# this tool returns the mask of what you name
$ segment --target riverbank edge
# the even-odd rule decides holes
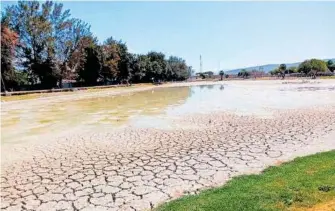
[[[219,84],[223,85],[236,84],[257,84],[268,83],[273,85],[288,84],[311,84],[320,83],[331,84],[335,85],[335,79],[327,79],[305,80],[298,79],[296,80],[252,80],[216,81],[200,81],[186,82],[166,83],[161,85],[145,84],[137,84],[130,86],[117,86],[119,87],[112,86],[98,87],[93,91],[89,91],[95,88],[83,89],[79,89],[71,93],[67,92],[53,93],[52,92],[44,93],[48,96],[42,96],[30,99],[7,100],[3,100],[3,98],[11,97],[13,96],[1,96],[1,106],[12,105],[37,101],[43,100],[52,101],[62,101],[71,100],[92,98],[97,97],[112,96],[132,93],[150,90],[157,88],[180,87],[188,86],[207,85],[212,85]],[[27,96],[33,93],[29,93]]]

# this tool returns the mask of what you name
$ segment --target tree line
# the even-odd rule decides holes
[[[66,79],[75,80],[82,85],[89,86],[104,84],[130,83],[179,80],[186,80],[191,75],[191,67],[187,65],[184,59],[174,56],[167,57],[164,53],[151,51],[146,54],[134,54],[129,52],[126,43],[115,39],[111,37],[100,43],[90,30],[90,25],[79,19],[71,17],[70,10],[64,10],[62,3],[31,1],[20,1],[15,5],[9,6],[2,11],[1,24],[1,70],[2,90],[18,90],[24,85],[28,84],[35,88],[47,88],[62,87],[62,82]]]
[[[335,69],[335,65],[333,61],[331,60],[325,61],[317,59],[308,59],[310,60],[306,60],[298,65],[298,67],[294,66],[287,68],[286,64],[280,64],[279,67],[271,71],[270,72],[271,75],[279,75],[283,78],[285,78],[285,74],[300,73],[298,74],[308,75],[312,77],[312,78],[316,78],[317,74],[330,72],[334,73]]]
[[[287,74],[298,74],[306,76],[310,76],[313,78],[315,78],[317,74],[321,74],[334,73],[335,69],[335,63],[331,60],[325,61],[317,59],[309,59],[301,63],[297,66],[287,67],[287,65],[285,64],[280,64],[279,67],[269,72],[269,74],[274,75],[281,76],[279,77],[285,78],[286,73]],[[265,75],[266,75],[264,71],[260,70],[256,70],[248,71],[246,69],[242,69],[237,75],[238,77],[247,78],[250,76]]]

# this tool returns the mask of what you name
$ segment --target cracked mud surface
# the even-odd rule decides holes
[[[277,111],[275,116],[269,119],[250,116],[239,116],[220,112],[208,115],[187,116],[181,120],[186,125],[194,125],[193,129],[180,128],[175,130],[143,129],[129,127],[112,131],[102,131],[98,133],[88,132],[84,135],[61,138],[51,144],[24,150],[31,150],[31,159],[3,166],[1,181],[1,209],[6,210],[142,210],[154,208],[159,203],[184,195],[196,193],[202,189],[222,184],[228,179],[238,174],[260,171],[270,164],[302,154],[313,153],[313,148],[322,145],[324,150],[335,149],[334,135],[335,125],[335,106],[296,110]],[[328,135],[332,135],[328,141],[319,141]]]
[[[296,157],[327,150],[335,149],[335,96],[333,90],[303,90],[302,95],[314,96],[307,98],[299,97],[298,91],[292,98],[274,96],[272,99],[270,94],[264,94],[257,98],[248,91],[249,87],[257,86],[244,81],[241,85],[246,91],[239,91],[241,106],[255,107],[258,100],[265,100],[258,103],[274,114],[269,116],[251,115],[238,115],[227,110],[213,110],[206,114],[195,113],[207,106],[208,111],[218,104],[236,106],[238,96],[228,88],[223,91],[214,86],[209,87],[211,91],[205,92],[198,98],[189,97],[190,89],[168,90],[169,95],[156,91],[151,93],[151,97],[138,98],[152,112],[156,113],[157,102],[162,103],[161,107],[185,101],[187,106],[171,120],[172,127],[167,129],[159,125],[158,121],[148,127],[137,127],[129,123],[122,127],[113,127],[109,124],[83,125],[74,130],[71,125],[64,133],[48,132],[53,135],[46,136],[38,135],[39,141],[13,143],[9,141],[2,146],[1,175],[1,210],[149,210],[161,203],[188,194],[196,194],[201,190],[223,184],[234,176],[247,173],[257,173],[268,166]],[[22,109],[27,114],[36,112],[44,117],[43,109],[49,107],[41,101],[33,101],[30,105],[42,103],[44,107],[33,110]],[[291,99],[296,99],[300,103],[308,106],[288,110]],[[101,107],[101,112],[96,108],[92,109],[100,116],[115,106],[108,104],[109,108]],[[210,104],[195,106],[194,102],[209,101],[220,96],[221,101],[214,101]],[[296,88],[292,86],[274,85],[270,82],[267,89],[287,88]],[[70,118],[83,114],[87,115],[91,110],[84,109],[73,114]],[[12,125],[11,121],[6,131],[17,128],[17,133],[23,125]],[[127,104],[133,110],[132,100],[122,100],[123,109]],[[261,91],[252,93],[262,94],[266,83],[261,82]],[[16,110],[6,104],[8,112],[16,112]],[[271,104],[286,108],[277,109],[270,108]],[[56,112],[56,120],[64,118]],[[35,118],[23,120],[29,123]],[[282,99],[289,101],[280,105]],[[307,99],[316,99],[311,104]],[[158,120],[158,116],[154,116],[151,120]],[[21,159],[9,159],[14,156]],[[22,103],[17,105],[21,110]],[[152,127],[156,123],[159,127]],[[17,137],[25,133],[18,133]],[[244,92],[245,97],[240,96]],[[18,119],[26,116],[22,115]]]

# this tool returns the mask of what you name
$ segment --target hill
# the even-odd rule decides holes
[[[276,68],[278,68],[280,64],[268,64],[266,65],[256,66],[240,68],[231,70],[226,70],[225,73],[228,74],[238,74],[242,69],[246,69],[247,71],[258,70],[260,69],[258,68],[262,68],[265,73],[267,73],[271,71]],[[294,67],[294,66],[298,66],[301,62],[297,62],[295,63],[286,63],[287,68]],[[324,61],[332,60],[335,61],[335,58],[331,59],[324,59]]]

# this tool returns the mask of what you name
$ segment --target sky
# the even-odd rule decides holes
[[[266,64],[299,62],[306,59],[317,58],[324,59],[335,58],[335,29],[334,25],[335,15],[335,2],[171,2],[93,2],[85,1],[75,2],[63,1],[64,8],[71,10],[72,17],[79,18],[91,25],[91,30],[100,42],[111,36],[116,39],[126,42],[130,52],[135,53],[146,53],[150,51],[159,51],[164,53],[168,56],[173,55],[181,57],[197,72],[200,68],[200,54],[202,57],[203,71],[217,71],[221,68],[225,70]],[[16,2],[4,2],[2,7]]]

